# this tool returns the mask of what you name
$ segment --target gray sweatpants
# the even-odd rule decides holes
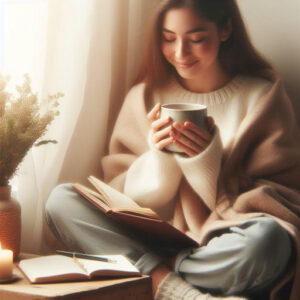
[[[231,227],[217,234],[204,246],[194,249],[187,249],[178,253],[176,261],[176,272],[182,276],[189,283],[199,288],[228,295],[257,291],[265,288],[274,282],[286,269],[292,250],[292,242],[286,231],[271,218],[262,217],[247,221],[239,226]],[[149,274],[163,259],[161,253],[152,251],[143,244],[136,236],[102,213],[73,190],[70,184],[63,184],[58,186],[52,191],[46,206],[47,220],[52,230],[70,250],[87,253],[104,254],[124,254],[143,274]]]

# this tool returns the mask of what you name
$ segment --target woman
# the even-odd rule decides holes
[[[205,299],[202,293],[251,296],[270,294],[274,287],[287,282],[291,278],[286,275],[292,273],[294,282],[299,280],[300,265],[297,259],[295,271],[290,268],[299,251],[300,207],[299,195],[300,155],[299,134],[291,107],[280,81],[271,67],[255,50],[250,42],[238,9],[234,0],[163,0],[154,15],[144,58],[134,86],[127,95],[112,136],[109,155],[103,158],[103,168],[106,181],[135,200],[140,205],[152,208],[164,219],[196,239],[201,246],[196,249],[186,249],[166,260],[163,250],[151,251],[132,235],[104,216],[83,200],[67,185],[61,185],[52,192],[47,205],[49,223],[58,236],[73,250],[98,253],[122,253],[132,260],[141,271],[152,276],[155,299]],[[205,131],[190,122],[171,124],[170,118],[160,119],[160,104],[182,102],[199,103],[207,105],[209,130]],[[164,148],[173,143],[183,150],[183,154],[170,153]],[[289,299],[299,299],[299,288],[294,283]],[[68,207],[66,215],[60,206]]]

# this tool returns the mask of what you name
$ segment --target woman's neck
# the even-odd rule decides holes
[[[208,93],[219,89],[226,85],[226,84],[232,80],[232,76],[224,71],[219,66],[218,70],[214,70],[214,72],[206,72],[206,73],[202,75],[202,74],[192,79],[184,79],[186,78],[179,77],[179,81],[182,85],[183,87],[192,92],[199,93]]]

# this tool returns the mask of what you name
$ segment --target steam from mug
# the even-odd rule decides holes
[[[207,113],[207,106],[199,104],[183,103],[175,103],[173,104],[165,104],[161,106],[161,110],[160,115],[161,118],[167,118],[165,117],[170,116],[174,123],[175,121],[183,124],[186,121],[190,121],[194,123],[201,128],[207,129],[206,119]],[[185,152],[179,148],[175,145],[171,144],[165,148],[170,151],[177,152]]]

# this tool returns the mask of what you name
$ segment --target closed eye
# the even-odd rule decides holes
[[[175,41],[177,39],[172,38],[174,39],[168,39],[164,37],[163,36],[163,40],[168,43],[171,43]]]
[[[176,36],[173,34],[167,33],[163,33],[162,36],[163,40],[167,42],[172,42],[176,40]]]
[[[201,43],[205,40],[203,37],[202,39],[194,40],[190,40],[191,42],[197,44],[197,43]]]

